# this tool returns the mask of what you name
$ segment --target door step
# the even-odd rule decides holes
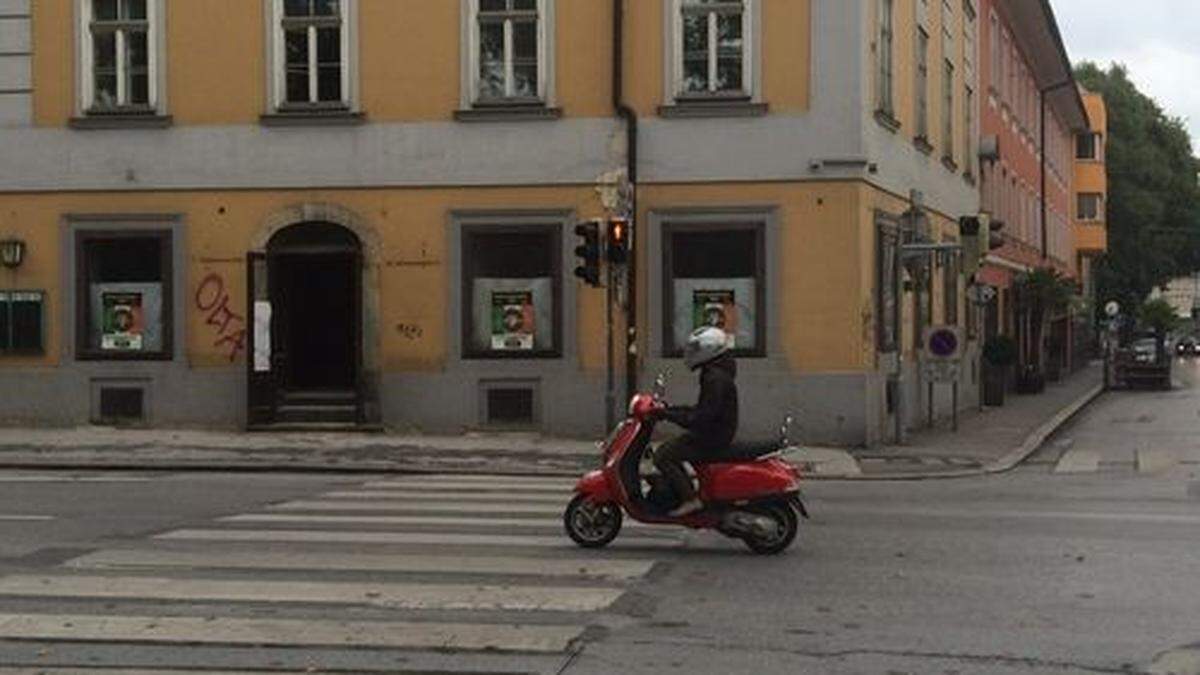
[[[278,422],[270,424],[255,424],[246,426],[249,432],[306,432],[312,433],[321,432],[372,433],[382,433],[386,429],[380,424],[368,424],[325,422]]]

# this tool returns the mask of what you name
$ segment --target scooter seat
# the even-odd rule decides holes
[[[735,442],[723,450],[709,454],[699,462],[705,464],[740,461],[750,461],[777,451],[781,449],[780,443],[776,441],[754,441],[750,442]]]

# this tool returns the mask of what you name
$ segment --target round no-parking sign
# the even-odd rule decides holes
[[[927,358],[937,360],[956,360],[961,358],[962,342],[961,328],[955,326],[932,326],[926,329],[923,338],[924,351]]]

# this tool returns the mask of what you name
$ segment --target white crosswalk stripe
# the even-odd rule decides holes
[[[650,573],[659,559],[684,543],[684,531],[625,522],[634,532],[620,535],[611,553],[586,556],[562,532],[561,515],[571,495],[571,480],[453,475],[371,480],[314,497],[261,506],[259,510],[216,517],[212,523],[169,530],[137,543],[93,552],[68,561],[49,573],[0,576],[0,606],[19,599],[49,608],[43,613],[0,613],[0,639],[146,644],[279,646],[301,649],[358,648],[476,652],[475,659],[502,652],[553,654],[567,650],[592,623],[587,615],[611,611],[630,585]],[[255,607],[269,608],[271,617],[244,616]],[[105,611],[94,610],[103,599]]]

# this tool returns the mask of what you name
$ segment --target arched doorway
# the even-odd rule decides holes
[[[355,424],[361,422],[362,320],[362,247],[358,238],[350,229],[328,222],[303,222],[280,229],[271,236],[263,253],[251,254],[250,271],[255,332],[250,377],[250,425],[312,423]]]

